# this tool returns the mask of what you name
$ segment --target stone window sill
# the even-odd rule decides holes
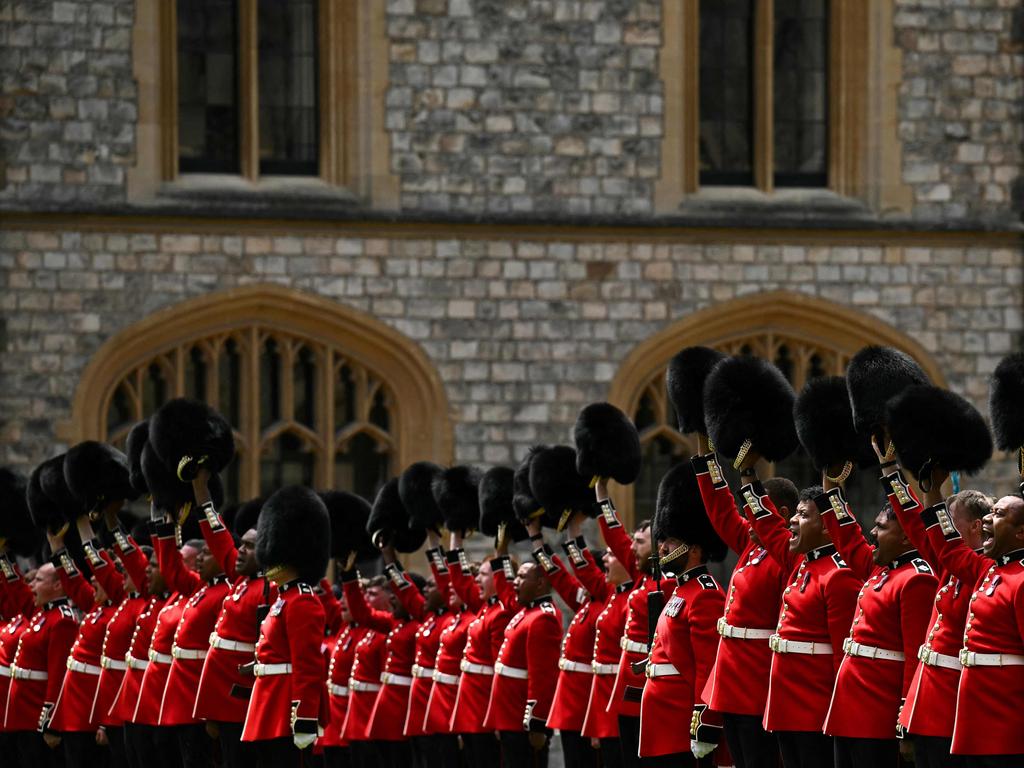
[[[333,204],[356,205],[359,201],[348,189],[330,184],[316,177],[276,176],[251,180],[240,176],[224,174],[183,174],[173,181],[162,183],[157,198],[181,202],[191,200],[206,202],[215,201],[260,205],[277,201],[300,202],[329,205]]]
[[[679,213],[685,215],[698,215],[703,218],[718,217],[733,219],[737,217],[801,219],[817,219],[822,218],[859,220],[876,219],[877,215],[861,200],[840,195],[830,190],[817,188],[793,188],[777,189],[769,193],[750,187],[723,187],[705,187],[693,194],[686,196],[678,208]]]

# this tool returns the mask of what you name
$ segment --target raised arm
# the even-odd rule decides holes
[[[554,590],[561,598],[572,612],[577,612],[583,605],[586,591],[582,585],[547,544],[541,542],[541,546],[535,546],[532,552],[533,559],[546,574]]]
[[[603,602],[610,595],[612,590],[603,573],[597,565],[594,555],[587,546],[582,535],[564,542],[563,548],[577,579],[590,596],[593,602]]]
[[[374,630],[386,633],[390,631],[394,624],[394,616],[389,612],[373,609],[367,604],[355,568],[342,573],[342,587],[347,607],[355,623],[362,625]]]
[[[87,613],[92,610],[95,605],[95,591],[92,586],[84,577],[66,548],[62,548],[53,555],[51,561],[56,569],[65,593],[71,602],[83,613]]]
[[[342,623],[342,618],[341,603],[335,595],[331,584],[327,578],[322,578],[319,583],[316,592],[318,598],[324,611],[326,628],[329,635],[335,635],[340,631]]]
[[[153,538],[153,542],[159,569],[166,585],[169,590],[187,596],[192,595],[202,587],[203,582],[200,576],[186,567],[181,553],[176,544],[175,531],[175,524],[171,522],[157,523]]]
[[[759,479],[741,487],[741,494],[745,500],[743,508],[747,518],[753,526],[770,557],[786,572],[791,572],[795,568],[800,556],[792,553],[789,547],[791,536],[787,523],[777,511]]]
[[[632,540],[618,517],[613,503],[608,494],[607,489],[603,481],[599,481],[595,490],[600,513],[598,517],[600,530],[605,543],[619,561],[626,569],[632,580],[639,581],[641,575],[632,546]]]
[[[389,580],[389,586],[404,609],[413,619],[422,620],[426,613],[426,602],[420,591],[408,577],[400,565],[392,562],[385,565],[385,574]]]
[[[447,550],[446,557],[449,569],[452,588],[465,605],[467,609],[473,612],[478,611],[483,604],[483,600],[479,586],[472,574],[464,550],[460,547]]]
[[[734,498],[722,473],[715,454],[711,454],[693,456],[690,460],[697,476],[699,488],[706,512],[717,533],[730,548],[739,555],[749,544],[750,540],[748,524],[737,508]]]
[[[920,516],[923,506],[918,497],[906,482],[899,465],[894,465],[885,472],[881,479],[883,490],[906,535],[918,553],[936,569],[940,568],[937,554],[928,537]]]
[[[864,582],[869,578],[875,567],[872,555],[872,549],[866,540],[858,521],[849,508],[841,488],[837,486],[831,488],[814,500],[820,513],[822,520],[839,552],[853,573]]]
[[[29,617],[34,610],[34,602],[32,590],[25,581],[16,563],[9,559],[6,553],[0,552],[0,611],[5,619],[10,619],[19,614]]]
[[[967,545],[954,525],[944,502],[940,502],[923,510],[920,517],[930,543],[937,556],[941,569],[956,576],[964,585],[973,588],[981,579],[992,564],[992,560],[974,551]]]
[[[88,516],[84,515],[78,518],[77,525],[84,552],[93,574],[111,602],[116,605],[122,601],[125,595],[124,582],[124,577],[117,569],[110,554],[104,549],[95,534]]]
[[[225,525],[214,507],[213,502],[209,501],[203,505],[199,522],[202,535],[214,559],[221,565],[227,578],[232,582],[236,581],[238,577],[236,567],[238,551],[231,533]]]
[[[493,558],[490,561],[496,593],[500,602],[507,608],[514,611],[520,608],[513,583],[515,576],[512,566],[511,559],[506,553]]]
[[[147,571],[149,561],[134,540],[120,525],[116,524],[112,529],[115,552],[135,586],[138,593],[143,596],[148,596]]]
[[[443,605],[448,605],[449,598],[452,590],[452,577],[444,551],[439,542],[435,546],[426,551],[426,557],[437,589],[442,597]]]

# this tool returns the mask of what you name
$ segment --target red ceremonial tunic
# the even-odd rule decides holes
[[[640,720],[639,756],[647,757],[690,752],[690,730],[686,716],[703,703],[700,696],[714,663],[718,637],[715,625],[723,610],[726,597],[712,575],[702,565],[690,569],[674,579],[677,584],[658,621],[648,667],[649,678],[643,692]],[[705,713],[705,722],[713,718]],[[660,674],[667,667],[667,673]]]
[[[175,591],[167,600],[157,615],[148,654],[148,662],[141,683],[136,708],[130,721],[140,724],[151,725],[159,724],[160,709],[167,680],[173,658],[172,653],[175,634],[188,597]]]
[[[16,563],[10,560],[6,554],[0,553],[0,618],[6,621],[20,615],[27,619],[31,617],[35,611],[34,596]]]
[[[495,663],[494,681],[484,722],[487,730],[505,731],[542,730],[546,725],[557,679],[559,651],[562,630],[560,614],[549,595],[542,595],[520,609],[505,628],[505,635]]]
[[[883,566],[873,564],[872,549],[864,539],[859,524],[848,508],[839,489],[832,489],[817,505],[838,548],[854,573],[866,579],[858,595],[856,612],[846,644],[849,649],[840,666],[824,730],[828,735],[857,738],[895,739],[900,707],[915,673],[918,649],[925,637],[928,618],[938,585],[931,567],[914,549]],[[854,644],[903,655],[897,659],[875,658],[854,655],[851,651]],[[841,520],[837,519],[837,508],[844,513]],[[839,504],[832,503],[831,498],[841,500]]]
[[[132,637],[140,617],[150,600],[137,593],[131,593],[118,605],[106,627],[101,654],[101,670],[95,696],[91,708],[92,712],[91,716],[99,725],[114,727],[123,726],[123,719],[110,713],[123,681],[127,666],[125,657],[129,650]]]
[[[723,713],[763,716],[767,698],[772,656],[768,641],[776,626],[781,598],[789,571],[769,556],[765,548],[750,537],[750,523],[737,509],[735,501],[714,455],[692,457],[705,509],[719,536],[740,557],[729,582],[725,612],[718,625],[720,637],[713,667],[701,699],[714,710]],[[750,631],[755,637],[745,636]]]
[[[617,586],[613,594],[609,596],[595,623],[595,635],[592,662],[594,671],[582,731],[583,736],[589,738],[617,738],[619,734],[617,716],[608,710],[608,703],[614,684],[621,653],[620,640],[624,631],[629,596],[634,588],[631,580]]]
[[[20,637],[30,627],[30,618],[20,614],[7,621],[0,629],[0,702],[6,705],[10,679],[10,666],[15,654]],[[0,732],[4,732],[3,717],[0,715]]]
[[[168,593],[154,596],[150,596],[142,610],[132,631],[128,650],[123,657],[126,665],[122,681],[108,712],[109,716],[119,722],[133,722],[138,704],[144,676],[149,664],[149,650],[158,617],[170,598]]]
[[[353,662],[348,685],[349,692],[348,705],[340,737],[346,741],[367,741],[366,730],[381,686],[380,679],[384,667],[386,634],[364,626],[364,633],[355,646]]]
[[[771,641],[773,649],[769,688],[763,724],[767,731],[821,732],[831,700],[836,673],[844,657],[843,643],[849,632],[858,590],[863,582],[847,566],[831,543],[799,556],[788,549],[791,535],[760,483],[756,482],[743,488],[752,491],[758,504],[745,506],[745,511],[771,557],[784,570],[789,569],[788,585],[783,592],[775,635]],[[812,644],[825,653],[797,653],[788,650],[788,643]]]
[[[78,631],[78,623],[68,601],[62,598],[37,609],[29,621],[28,626],[21,635],[11,663],[12,678],[9,684],[5,710],[4,730],[9,732],[42,730],[44,716],[48,719],[59,695],[69,651]],[[44,679],[28,679],[25,674],[45,675]]]
[[[459,550],[448,555],[458,558],[460,568],[451,568],[453,587],[470,610],[476,610],[478,615],[469,623],[463,658],[460,664],[461,675],[449,731],[456,733],[484,733],[489,730],[484,724],[494,678],[494,665],[503,641],[505,629],[518,605],[512,602],[504,603],[498,593],[483,600],[478,587],[471,574],[463,552]],[[495,558],[490,562],[496,587],[500,583],[505,584],[509,581],[506,571],[511,572],[511,560],[506,556]]]
[[[341,735],[347,713],[349,698],[349,682],[355,657],[356,647],[366,633],[367,629],[354,623],[344,626],[334,642],[328,667],[327,688],[330,716],[323,736],[318,743],[323,747],[341,747],[348,746],[348,741]]]
[[[312,724],[319,723],[326,711],[323,699],[325,671],[320,648],[325,628],[324,609],[313,587],[303,582],[293,581],[279,587],[279,595],[262,624],[256,650],[256,676],[243,728],[242,741],[269,740],[293,735],[293,720],[301,719]],[[290,671],[282,674],[265,674],[260,671],[265,665],[290,665]]]
[[[468,628],[477,615],[464,608],[448,618],[439,635],[439,647],[423,725],[425,734],[446,734],[450,732],[451,720],[458,691],[458,685],[461,673],[460,666],[468,636]]]

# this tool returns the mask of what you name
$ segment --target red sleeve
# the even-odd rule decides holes
[[[638,581],[642,575],[637,566],[635,554],[632,548],[632,541],[629,535],[618,518],[611,500],[609,499],[600,502],[601,513],[598,518],[601,531],[605,543],[619,561],[626,569],[630,575],[631,580]]]
[[[21,614],[28,618],[35,610],[33,594],[16,563],[12,561],[4,554],[0,554],[0,610],[6,620]]]
[[[422,620],[426,612],[426,602],[420,591],[397,564],[388,564],[385,568],[385,574],[389,579],[389,585],[399,602],[410,617],[416,620]]]
[[[743,487],[744,499],[748,490],[753,493],[754,504],[744,503],[744,513],[753,526],[767,552],[783,571],[790,573],[796,566],[801,556],[790,551],[789,546],[791,534],[786,522],[775,508],[759,481]]]
[[[532,550],[532,555],[536,563],[546,574],[553,588],[573,613],[577,612],[581,608],[580,592],[582,585],[568,570],[564,562],[554,554],[548,545],[545,544]]]
[[[939,561],[940,570],[953,574],[966,586],[972,589],[982,578],[994,561],[978,553],[968,547],[950,519],[944,502],[924,510],[921,514],[921,520],[926,529],[926,534]]]
[[[815,503],[835,546],[853,573],[863,580],[867,580],[876,567],[872,555],[872,549],[864,537],[862,529],[849,507],[840,488],[834,488],[815,499]]]
[[[511,573],[511,558],[507,555],[494,558],[490,561],[497,596],[504,606],[511,610],[517,610],[519,606],[518,599],[512,581],[514,577]]]
[[[47,668],[48,676],[45,702],[55,704],[60,693],[66,668],[68,655],[78,633],[79,625],[71,618],[61,617],[51,630],[48,645],[48,652]]]
[[[394,616],[390,613],[373,609],[366,603],[362,588],[357,578],[343,576],[342,586],[346,604],[354,622],[368,628],[386,633],[390,631],[394,624]]]
[[[184,596],[190,596],[200,589],[203,583],[198,574],[186,568],[181,554],[176,544],[174,527],[173,523],[158,524],[153,538],[153,542],[159,568],[169,591],[178,592]]]
[[[923,508],[917,496],[905,481],[901,471],[897,470],[881,478],[882,485],[887,498],[908,538],[919,553],[936,571],[940,568],[937,555],[928,538],[919,514]]]
[[[327,630],[330,635],[335,635],[340,631],[342,623],[340,602],[336,596],[329,581],[324,577],[320,582],[317,595],[324,610]]]
[[[87,613],[92,610],[95,605],[95,591],[90,583],[86,581],[80,570],[74,563],[67,550],[63,549],[54,555],[53,560],[65,593],[71,602],[83,613]]]
[[[719,589],[702,589],[692,600],[688,614],[689,632],[695,666],[694,671],[694,707],[703,704],[701,696],[715,662],[718,650],[719,636],[717,630],[717,621],[724,614],[725,600],[724,593]]]
[[[464,549],[450,550],[447,554],[447,558],[451,581],[451,585],[455,592],[463,602],[469,611],[477,612],[483,604],[483,601],[478,584],[472,576],[470,571],[463,569],[463,561],[465,557]]]
[[[427,560],[435,582],[436,587],[442,596],[443,604],[447,607],[452,587],[452,577],[442,549],[439,547],[427,551]]]
[[[530,624],[527,640],[527,669],[528,679],[527,700],[528,730],[542,730],[546,725],[558,677],[558,669],[562,635],[561,623],[556,614],[543,611]]]
[[[931,573],[916,573],[909,579],[900,592],[900,618],[904,655],[905,653],[902,693],[902,698],[906,697],[918,663],[917,655],[920,645],[924,642],[938,585],[937,579]]]
[[[94,544],[88,542],[86,549],[94,575],[110,601],[115,605],[120,604],[125,596],[125,578],[117,569],[109,552],[102,548],[96,549]],[[96,563],[90,553],[92,547],[95,555],[103,564]]]
[[[291,677],[291,700],[295,717],[312,720],[318,719],[320,708],[320,699],[325,680],[325,668],[320,649],[325,627],[325,618],[322,606],[313,594],[300,596],[290,601],[286,618],[286,626],[292,670]]]
[[[702,499],[709,518],[720,538],[737,554],[742,553],[749,545],[750,540],[748,523],[738,510],[733,496],[726,482],[722,476],[715,455],[695,456],[690,459],[696,473]]]
[[[238,551],[230,532],[224,525],[221,519],[211,505],[209,512],[218,524],[214,526],[207,518],[201,517],[199,524],[203,537],[206,542],[211,554],[221,566],[229,581],[234,582],[238,579],[236,567]]]
[[[581,557],[583,562],[574,562],[573,566],[576,577],[590,596],[591,600],[596,603],[603,603],[612,592],[612,590],[603,573],[597,565],[593,553],[585,546],[585,542],[577,541],[575,545]]]
[[[834,571],[823,580],[822,587],[826,613],[827,626],[833,650],[834,670],[837,673],[844,656],[843,643],[850,633],[858,595],[863,582],[846,567]],[[917,651],[913,652],[915,659]]]
[[[114,533],[115,551],[117,555],[140,595],[148,597],[147,578],[146,571],[150,563],[135,541],[123,529],[119,528]]]

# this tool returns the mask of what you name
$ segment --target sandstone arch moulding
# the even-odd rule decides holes
[[[686,346],[703,345],[734,353],[744,350],[775,361],[781,349],[790,356],[794,366],[791,378],[798,390],[805,379],[812,357],[818,372],[831,375],[842,374],[851,356],[862,347],[871,344],[891,346],[902,350],[915,358],[936,385],[945,385],[943,373],[931,355],[916,340],[873,316],[819,298],[787,291],[773,291],[748,296],[703,308],[672,324],[635,347],[621,364],[609,390],[608,400],[630,415],[636,414],[644,398],[663,414],[667,410],[663,376],[670,358]],[[690,447],[689,439],[663,419],[641,430],[642,445],[659,438],[666,438],[685,449]],[[619,489],[616,500],[625,518],[632,520],[634,504],[633,487]]]
[[[82,375],[73,400],[71,416],[62,435],[69,443],[89,439],[109,440],[107,418],[114,395],[130,373],[156,359],[181,359],[183,348],[213,338],[235,337],[242,343],[260,344],[270,336],[288,340],[289,344],[313,350],[321,367],[316,372],[316,409],[323,413],[333,413],[335,371],[347,361],[361,373],[364,389],[368,375],[387,389],[388,434],[368,422],[360,429],[387,447],[393,474],[417,459],[450,463],[455,447],[448,401],[439,374],[421,348],[411,340],[368,315],[319,296],[267,283],[220,291],[163,308],[111,336],[93,356]],[[333,480],[333,451],[324,447],[331,440],[341,446],[353,436],[325,416],[321,427],[303,430],[301,426],[259,425],[259,405],[243,395],[241,408],[256,412],[255,425],[248,435],[237,432],[240,454],[248,452],[251,467],[242,473],[241,491],[257,495],[259,450],[249,450],[246,446],[261,445],[283,431],[290,431],[319,446],[325,457],[317,470],[318,480]],[[177,365],[169,383],[170,396],[185,393],[183,366]],[[258,358],[249,354],[250,366],[242,375],[259,378]],[[282,378],[283,397],[292,398],[291,375]],[[322,365],[325,358],[335,365]]]

